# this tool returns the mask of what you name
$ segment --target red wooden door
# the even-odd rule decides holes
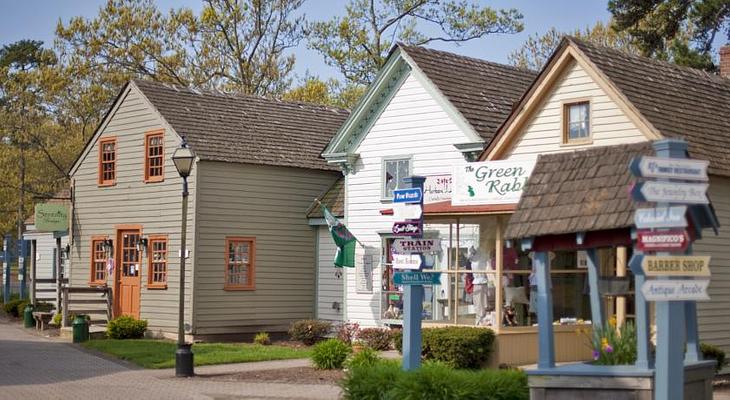
[[[117,234],[117,286],[117,292],[115,298],[117,315],[129,315],[139,319],[140,312],[141,264],[140,255],[137,249],[137,243],[140,239],[141,233],[139,229],[131,229],[129,230],[119,230]]]

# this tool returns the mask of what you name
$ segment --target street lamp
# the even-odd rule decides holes
[[[188,184],[187,179],[192,169],[195,158],[195,154],[187,145],[185,137],[183,136],[181,145],[173,152],[172,159],[174,164],[180,176],[183,180],[182,203],[181,238],[180,263],[180,276],[179,299],[178,332],[177,346],[175,368],[177,377],[190,377],[194,375],[193,354],[191,350],[192,345],[185,342],[184,322],[185,286],[186,233],[187,224],[188,188]]]

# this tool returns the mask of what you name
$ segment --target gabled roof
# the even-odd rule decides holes
[[[464,117],[482,138],[488,142],[492,139],[503,121],[510,113],[514,104],[529,86],[536,76],[536,72],[442,51],[422,47],[400,44],[398,45],[448,100]]]
[[[134,80],[133,82],[179,136],[183,134],[200,159],[217,161],[328,170],[336,169],[320,158],[320,151],[325,146],[348,116],[348,110],[296,102],[287,102],[255,96],[224,94],[219,92],[202,91],[142,80]]]
[[[321,203],[327,207],[334,216],[340,217],[344,215],[344,201],[345,189],[344,187],[345,181],[344,177],[341,177],[321,196],[318,199]],[[307,218],[324,218],[321,207],[315,200],[307,211]]]

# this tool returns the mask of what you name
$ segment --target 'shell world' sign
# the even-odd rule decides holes
[[[637,235],[637,245],[638,249],[644,252],[649,252],[653,251],[662,252],[674,252],[685,251],[689,245],[690,239],[686,230],[682,229],[673,229],[675,230],[659,231],[639,231]]]

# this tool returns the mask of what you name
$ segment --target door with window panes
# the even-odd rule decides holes
[[[128,315],[139,319],[140,309],[141,267],[141,259],[138,245],[141,235],[140,229],[130,229],[128,230],[119,230],[117,234],[117,261],[116,282],[115,305],[116,315]]]

